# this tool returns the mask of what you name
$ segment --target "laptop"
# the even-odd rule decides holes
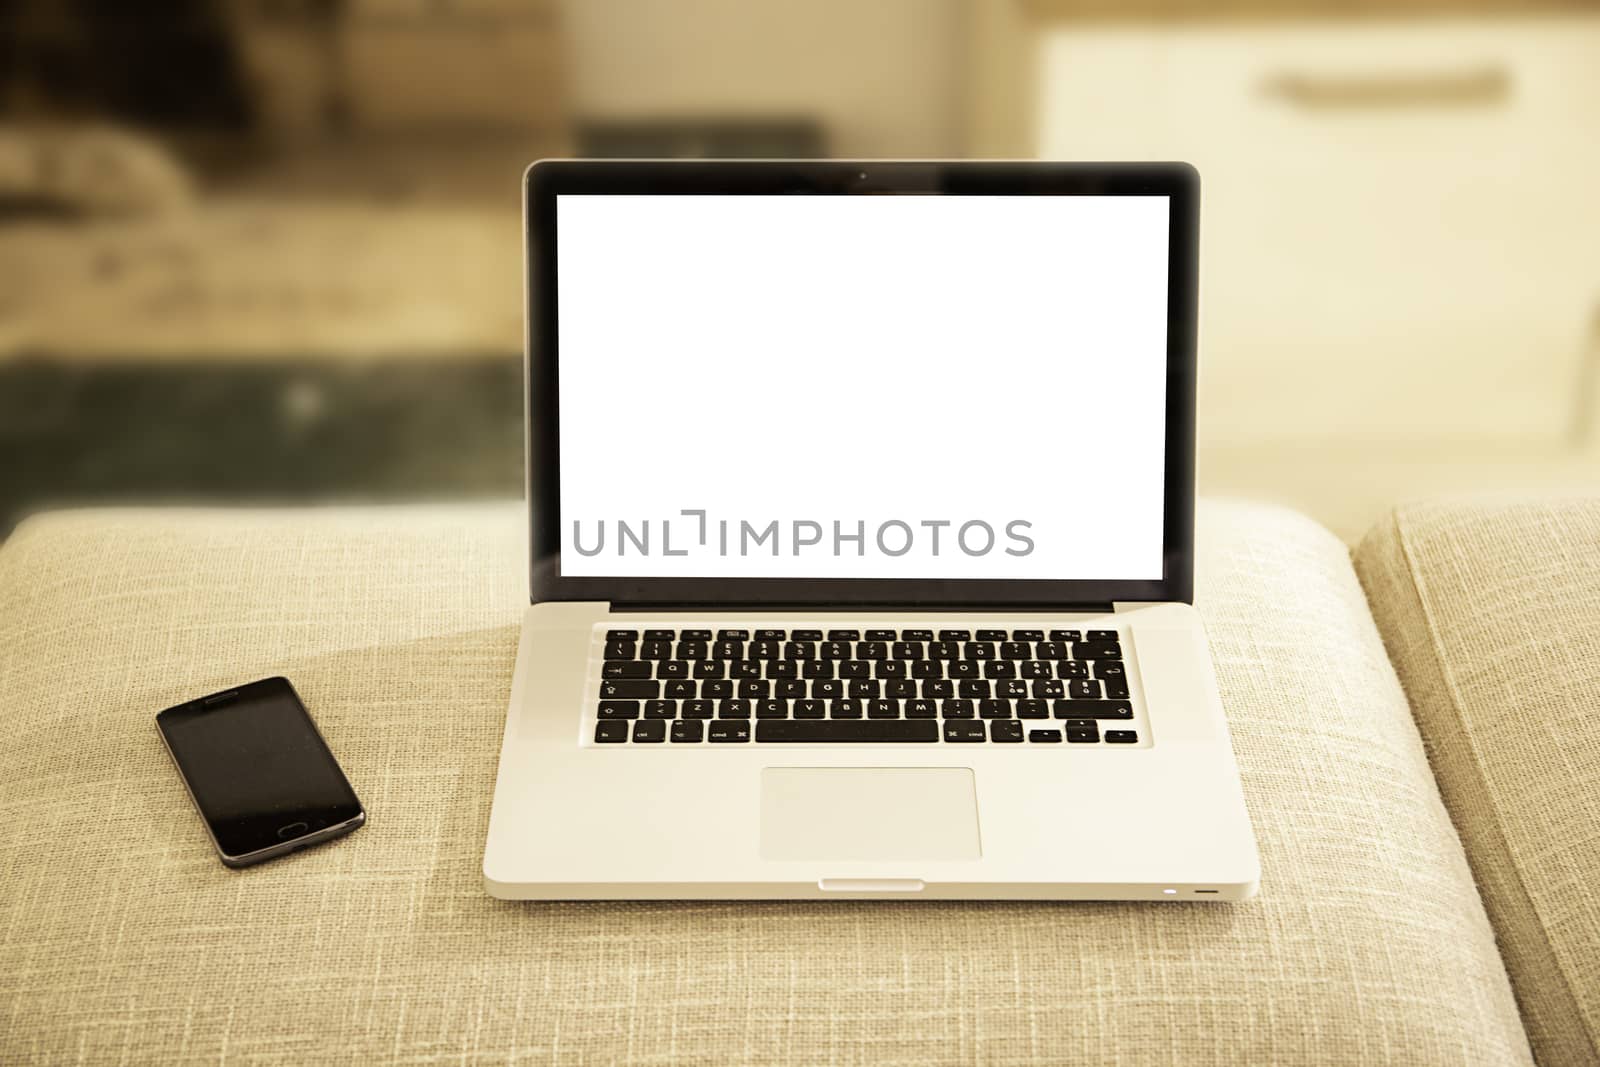
[[[526,173],[528,593],[483,861],[487,892],[508,899],[763,898],[1239,900],[1257,891],[1259,863],[1201,620],[1193,608],[1197,174],[1185,165],[940,162],[669,162],[539,161]]]

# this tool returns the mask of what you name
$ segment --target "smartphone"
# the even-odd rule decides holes
[[[165,710],[156,716],[156,725],[225,866],[245,867],[349,833],[364,824],[366,812],[296,692],[285,678],[274,677],[206,696]]]

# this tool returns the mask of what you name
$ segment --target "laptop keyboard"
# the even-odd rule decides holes
[[[599,744],[864,743],[1138,744],[1119,633],[1113,630],[959,629],[645,629],[607,629],[599,678],[594,741]]]

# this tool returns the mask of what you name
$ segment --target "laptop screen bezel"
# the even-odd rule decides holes
[[[795,607],[1006,607],[1052,609],[1126,602],[1193,602],[1198,175],[1188,164],[1096,164],[1033,162],[727,161],[619,161],[545,160],[531,166],[524,177],[526,300],[526,449],[531,601],[606,601],[615,605]],[[1159,579],[929,579],[562,576],[560,566],[559,335],[556,268],[556,198],[562,194],[749,195],[1011,195],[1166,196],[1170,202],[1164,487],[1163,576]]]

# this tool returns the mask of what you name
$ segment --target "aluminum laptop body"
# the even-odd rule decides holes
[[[1256,892],[1260,866],[1193,589],[1197,177],[1187,165],[909,162],[543,162],[525,175],[530,600],[523,622],[483,862],[488,893],[511,899],[794,898],[1239,900]]]

